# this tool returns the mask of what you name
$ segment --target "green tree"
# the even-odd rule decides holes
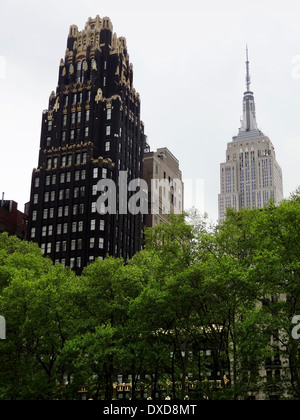
[[[20,241],[13,237],[9,238],[5,235],[0,238],[2,257],[1,273],[4,286],[0,296],[0,312],[5,317],[7,326],[7,339],[0,344],[1,371],[0,376],[0,394],[2,399],[49,399],[55,396],[57,382],[59,378],[57,367],[58,358],[70,331],[69,323],[71,310],[64,298],[63,292],[66,279],[73,278],[75,274],[59,265],[54,267],[51,261],[43,257],[40,251],[35,245]]]

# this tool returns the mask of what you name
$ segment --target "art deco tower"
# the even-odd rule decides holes
[[[226,163],[221,163],[220,183],[221,181],[221,192],[219,195],[219,219],[224,220],[227,208],[233,208],[237,210],[244,208],[261,208],[272,198],[278,204],[283,198],[283,192],[282,171],[276,160],[275,149],[270,139],[261,132],[258,128],[256,120],[255,106],[253,93],[250,89],[251,81],[249,71],[248,48],[246,66],[247,70],[246,81],[246,90],[243,101],[243,116],[242,125],[237,136],[233,137],[233,141],[227,144]]]
[[[83,267],[98,257],[103,258],[108,254],[126,259],[141,249],[142,241],[143,220],[142,215],[120,214],[99,214],[96,204],[98,196],[97,184],[100,179],[110,178],[118,184],[120,171],[127,171],[128,181],[142,177],[142,163],[146,139],[143,124],[140,119],[140,97],[133,87],[133,68],[130,62],[125,37],[118,38],[113,29],[110,19],[97,16],[95,19],[89,18],[84,30],[80,32],[75,24],[70,27],[65,58],[60,61],[58,86],[56,92],[51,93],[48,109],[43,112],[38,168],[33,170],[30,205],[29,226],[30,239],[37,242],[46,254],[55,262],[60,262],[75,269],[77,273],[81,273]]]

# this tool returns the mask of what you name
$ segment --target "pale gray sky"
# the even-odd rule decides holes
[[[1,148],[0,177],[0,192],[4,191],[7,199],[18,201],[20,210],[29,199],[32,168],[37,167],[42,111],[47,108],[51,91],[56,89],[60,59],[64,57],[69,26],[75,23],[82,31],[89,16],[110,16],[117,36],[126,36],[130,59],[134,67],[134,86],[141,96],[143,121],[151,148],[168,147],[179,160],[184,179],[200,180],[204,186],[204,202],[201,206],[213,220],[217,220],[219,184],[219,164],[224,161],[227,144],[238,131],[242,114],[242,101],[245,88],[245,49],[248,42],[252,86],[255,96],[258,127],[272,140],[276,150],[277,159],[283,170],[284,193],[287,198],[300,184],[300,131],[299,122],[300,100],[300,38],[299,1],[288,0],[284,2],[260,0],[243,1],[239,0],[184,0],[154,0],[147,2],[132,0],[123,1],[119,0],[53,0],[49,2],[42,0],[0,0],[0,136]],[[192,205],[192,197],[186,197],[187,208]]]

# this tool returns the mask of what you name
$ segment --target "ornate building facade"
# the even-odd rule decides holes
[[[261,208],[273,198],[277,204],[283,199],[283,188],[282,171],[276,159],[275,149],[270,139],[261,132],[258,128],[256,120],[255,104],[253,93],[250,89],[250,77],[249,70],[248,49],[247,51],[247,67],[246,86],[247,90],[244,94],[243,105],[243,116],[242,125],[237,136],[233,137],[232,142],[228,143],[226,154],[226,162],[221,164],[220,171],[220,179],[221,191],[219,195],[219,219],[224,220],[227,208],[232,208],[236,210],[247,208]]]
[[[69,33],[65,58],[60,61],[58,85],[56,92],[51,93],[48,109],[43,112],[38,168],[33,169],[29,221],[29,239],[37,242],[47,256],[55,262],[59,262],[72,268],[79,274],[86,265],[98,258],[104,258],[107,254],[126,259],[131,257],[142,248],[143,215],[135,215],[123,211],[119,213],[119,198],[118,191],[116,197],[117,209],[115,214],[101,213],[97,207],[97,199],[100,193],[97,187],[99,180],[110,179],[118,185],[120,171],[127,172],[128,181],[142,177],[143,152],[146,146],[146,140],[143,123],[140,118],[141,100],[133,85],[133,67],[130,62],[125,37],[118,38],[114,32],[110,19],[97,16],[95,19],[89,18],[84,30],[80,32],[77,26],[71,25]]]

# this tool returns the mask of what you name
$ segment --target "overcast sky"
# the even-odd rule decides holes
[[[283,170],[284,194],[287,198],[300,184],[300,34],[299,1],[233,0],[184,0],[153,0],[149,1],[123,0],[0,0],[0,140],[1,144],[0,179],[0,192],[5,191],[5,198],[18,201],[20,210],[29,199],[32,169],[37,166],[40,136],[42,111],[47,108],[51,91],[56,90],[60,59],[65,56],[69,25],[76,24],[82,31],[89,16],[110,17],[117,35],[126,37],[129,55],[134,68],[134,86],[141,96],[142,118],[151,148],[168,147],[179,160],[184,179],[195,186],[198,179],[199,191],[197,205],[201,211],[205,210],[213,221],[217,219],[220,163],[225,161],[226,146],[238,132],[242,110],[242,102],[245,89],[245,50],[248,43],[252,86],[255,97],[258,127],[273,141],[279,163]],[[190,208],[197,198],[188,195],[185,206]]]

